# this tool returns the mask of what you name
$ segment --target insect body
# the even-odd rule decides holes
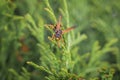
[[[54,30],[54,34],[52,36],[52,41],[54,38],[57,42],[57,43],[59,47],[59,42],[62,38],[62,36],[63,34],[68,32],[74,29],[76,27],[72,27],[65,29],[67,30],[62,30],[61,27],[61,15],[59,18],[58,24],[57,22],[56,26],[50,25],[50,27]]]

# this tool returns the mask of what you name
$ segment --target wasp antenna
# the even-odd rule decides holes
[[[61,25],[61,21],[62,17],[61,15],[59,16],[58,25]]]
[[[61,25],[61,16],[59,16],[58,22],[56,28],[58,31],[60,29]]]

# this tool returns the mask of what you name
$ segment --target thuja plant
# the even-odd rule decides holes
[[[44,2],[46,5],[47,6],[43,9],[46,11],[47,15],[52,23],[47,22],[47,20],[40,17],[39,18],[37,22],[35,20],[30,14],[26,14],[24,17],[24,19],[26,23],[27,28],[31,33],[32,37],[33,35],[35,39],[36,37],[37,42],[36,46],[38,47],[37,49],[39,50],[40,58],[39,63],[36,63],[32,61],[27,61],[27,64],[30,66],[34,67],[36,71],[34,72],[29,72],[29,69],[28,71],[24,68],[22,68],[23,73],[22,71],[20,74],[16,72],[16,71],[12,69],[8,70],[16,77],[13,79],[24,80],[30,80],[33,75],[41,76],[40,77],[36,79],[41,80],[85,80],[102,80],[100,79],[107,80],[112,80],[112,79],[114,72],[114,71],[110,69],[110,68],[115,65],[108,64],[110,63],[106,61],[105,60],[104,56],[108,55],[110,53],[115,51],[116,49],[117,48],[113,46],[117,41],[117,39],[115,39],[109,40],[102,48],[99,44],[99,41],[94,42],[94,43],[90,52],[82,54],[80,54],[79,49],[80,48],[78,44],[82,41],[88,38],[87,37],[85,34],[75,33],[75,30],[78,28],[72,28],[70,27],[75,25],[73,23],[71,26],[70,22],[70,18],[66,0],[61,0],[62,6],[62,8],[59,8],[59,14],[55,13],[48,0],[44,0]],[[57,23],[59,23],[59,16],[62,16],[61,23],[59,26],[57,24],[57,27],[61,26],[59,29],[59,30],[63,30],[70,29],[69,33],[63,34],[61,38],[57,37],[54,35],[53,34],[58,33],[58,36],[62,34],[58,32],[59,31],[55,32],[56,28],[55,28]],[[54,38],[52,38],[52,34],[53,35]],[[55,39],[58,38],[59,40]],[[36,53],[32,54],[35,55]]]
[[[21,61],[20,57],[18,60],[17,56],[19,55],[18,50],[19,46],[20,48],[20,43],[18,41],[19,38],[22,34],[21,33],[24,27],[21,25],[24,25],[23,18],[22,16],[15,15],[16,4],[9,0],[0,0],[1,1],[0,6],[0,15],[1,19],[0,24],[0,79],[3,80],[7,80],[12,79],[12,77],[11,73],[8,72],[8,69],[12,67],[13,68],[17,71],[19,71],[19,68],[20,70],[22,63],[21,65],[20,59]],[[17,26],[22,26],[20,27]]]
[[[50,38],[51,37],[52,37],[52,34],[56,34],[54,33],[56,32],[47,25],[43,23],[42,25],[37,26],[31,16],[29,14],[25,16],[26,20],[30,23],[28,23],[28,27],[31,32],[34,36],[39,41],[37,45],[39,48],[41,57],[40,58],[40,64],[37,64],[33,62],[29,61],[27,63],[32,66],[41,71],[41,75],[43,79],[52,80],[78,80],[91,79],[95,79],[94,77],[96,76],[99,78],[95,78],[98,79],[100,79],[100,77],[105,75],[96,71],[101,68],[103,67],[110,68],[111,65],[107,62],[103,60],[105,59],[102,57],[106,55],[110,52],[114,51],[116,48],[117,47],[112,47],[113,44],[117,42],[117,39],[114,39],[110,41],[102,48],[100,46],[98,41],[97,41],[93,44],[92,51],[84,54],[83,55],[79,55],[78,48],[80,48],[76,45],[79,43],[83,40],[87,38],[85,34],[79,35],[79,34],[76,36],[77,33],[75,33],[74,29],[70,32],[64,35],[63,38],[64,44],[61,40],[59,47],[56,39]],[[70,28],[69,14],[66,0],[63,0],[63,9],[60,8],[60,12],[64,18],[65,20],[64,25],[61,21],[61,23],[63,29]],[[49,16],[51,21],[54,22],[50,26],[52,25],[52,27],[56,27],[57,22],[59,22],[58,19],[59,14],[56,18],[54,11],[50,5],[48,0],[45,0],[46,7],[45,8],[45,9]],[[49,31],[51,35],[48,35],[48,39],[46,42],[43,36],[41,39],[40,36],[44,34],[46,32],[42,30],[45,29],[49,29],[46,31]],[[112,80],[112,76],[107,80],[111,80],[110,79]],[[53,37],[57,38],[55,37],[57,36],[53,35]],[[109,75],[113,75],[113,73],[112,73]],[[37,35],[40,34],[42,34],[39,36]],[[108,68],[108,73],[109,73],[109,69]],[[32,25],[32,26],[30,25],[31,23]],[[101,78],[105,79],[103,77]],[[108,79],[106,78],[105,78],[106,80]],[[102,63],[100,62],[103,61]],[[58,28],[58,25],[57,26]],[[48,28],[45,28],[46,27]],[[104,71],[103,72],[104,74]]]
[[[37,68],[46,73],[44,74],[40,74],[46,77],[43,78],[50,80],[68,80],[72,79],[70,80],[76,79],[74,80],[80,79],[80,77],[73,73],[74,61],[73,61],[71,56],[72,56],[71,50],[72,46],[78,43],[86,38],[86,36],[84,35],[79,36],[76,43],[71,44],[72,42],[72,37],[75,37],[73,36],[75,35],[71,36],[71,35],[69,32],[63,39],[64,43],[62,42],[60,42],[60,45],[56,44],[58,41],[56,41],[56,36],[53,35],[55,37],[55,40],[53,40],[51,39],[51,42],[49,44],[44,42],[45,43],[41,43],[40,39],[38,38],[40,43],[38,43],[39,49],[40,47],[40,51],[41,57],[40,56],[41,64],[40,66],[32,62],[26,62],[31,65],[32,65]],[[70,27],[69,22],[69,15],[67,9],[67,5],[65,0],[63,0],[65,10],[63,10],[64,12],[63,17],[65,17],[66,21],[66,26],[62,24],[61,25],[61,22],[59,26],[59,23],[56,25],[58,25],[57,27],[63,25],[64,26],[66,27],[61,27],[63,28],[67,28],[69,30],[73,29],[74,28],[69,28]],[[48,0],[45,1],[45,2],[47,6],[45,9],[48,13],[48,16],[49,14],[52,21],[53,21],[53,25],[56,24],[58,19],[56,17],[53,10],[52,9],[48,1]],[[33,33],[37,35],[33,35],[37,38],[38,34],[36,30],[39,30],[41,33],[41,28],[36,26],[35,27],[33,22],[34,30],[32,27],[32,30],[30,25],[29,28],[32,32]],[[49,31],[51,31],[52,34],[55,32],[53,31],[52,31],[53,30],[49,28],[49,24],[48,26],[46,25]],[[27,18],[31,16],[29,15],[27,16],[25,17]],[[49,39],[51,38],[50,37],[48,37]],[[42,27],[44,27],[43,25]],[[30,22],[30,19],[29,20]],[[32,23],[32,20],[31,21]]]

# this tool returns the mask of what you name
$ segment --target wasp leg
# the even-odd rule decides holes
[[[54,29],[55,27],[55,25],[47,24],[44,26],[47,28]]]
[[[65,42],[63,38],[61,40],[64,45],[65,43]]]
[[[52,37],[53,41],[55,38],[55,34],[53,34]]]
[[[62,36],[61,37],[57,39],[57,46],[60,47],[61,45],[60,44]]]
[[[57,41],[57,46],[60,47],[60,43],[61,42]]]
[[[55,38],[53,33],[52,37],[49,37],[48,35],[48,39],[53,42],[53,41]]]

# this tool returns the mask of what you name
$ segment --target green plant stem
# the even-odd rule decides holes
[[[67,69],[70,69],[71,59],[70,47],[71,39],[71,35],[69,33],[67,36],[67,46],[66,59],[66,65]],[[66,22],[67,28],[69,28],[69,14],[67,5],[67,1],[65,0],[63,0],[64,5],[64,9]]]
[[[67,4],[66,0],[63,0],[64,2],[65,11],[64,9],[65,13],[67,26],[68,29],[69,27],[69,16]],[[70,34],[68,34],[67,39],[67,43],[68,41],[67,46],[67,51],[70,52],[70,42],[71,44]]]

